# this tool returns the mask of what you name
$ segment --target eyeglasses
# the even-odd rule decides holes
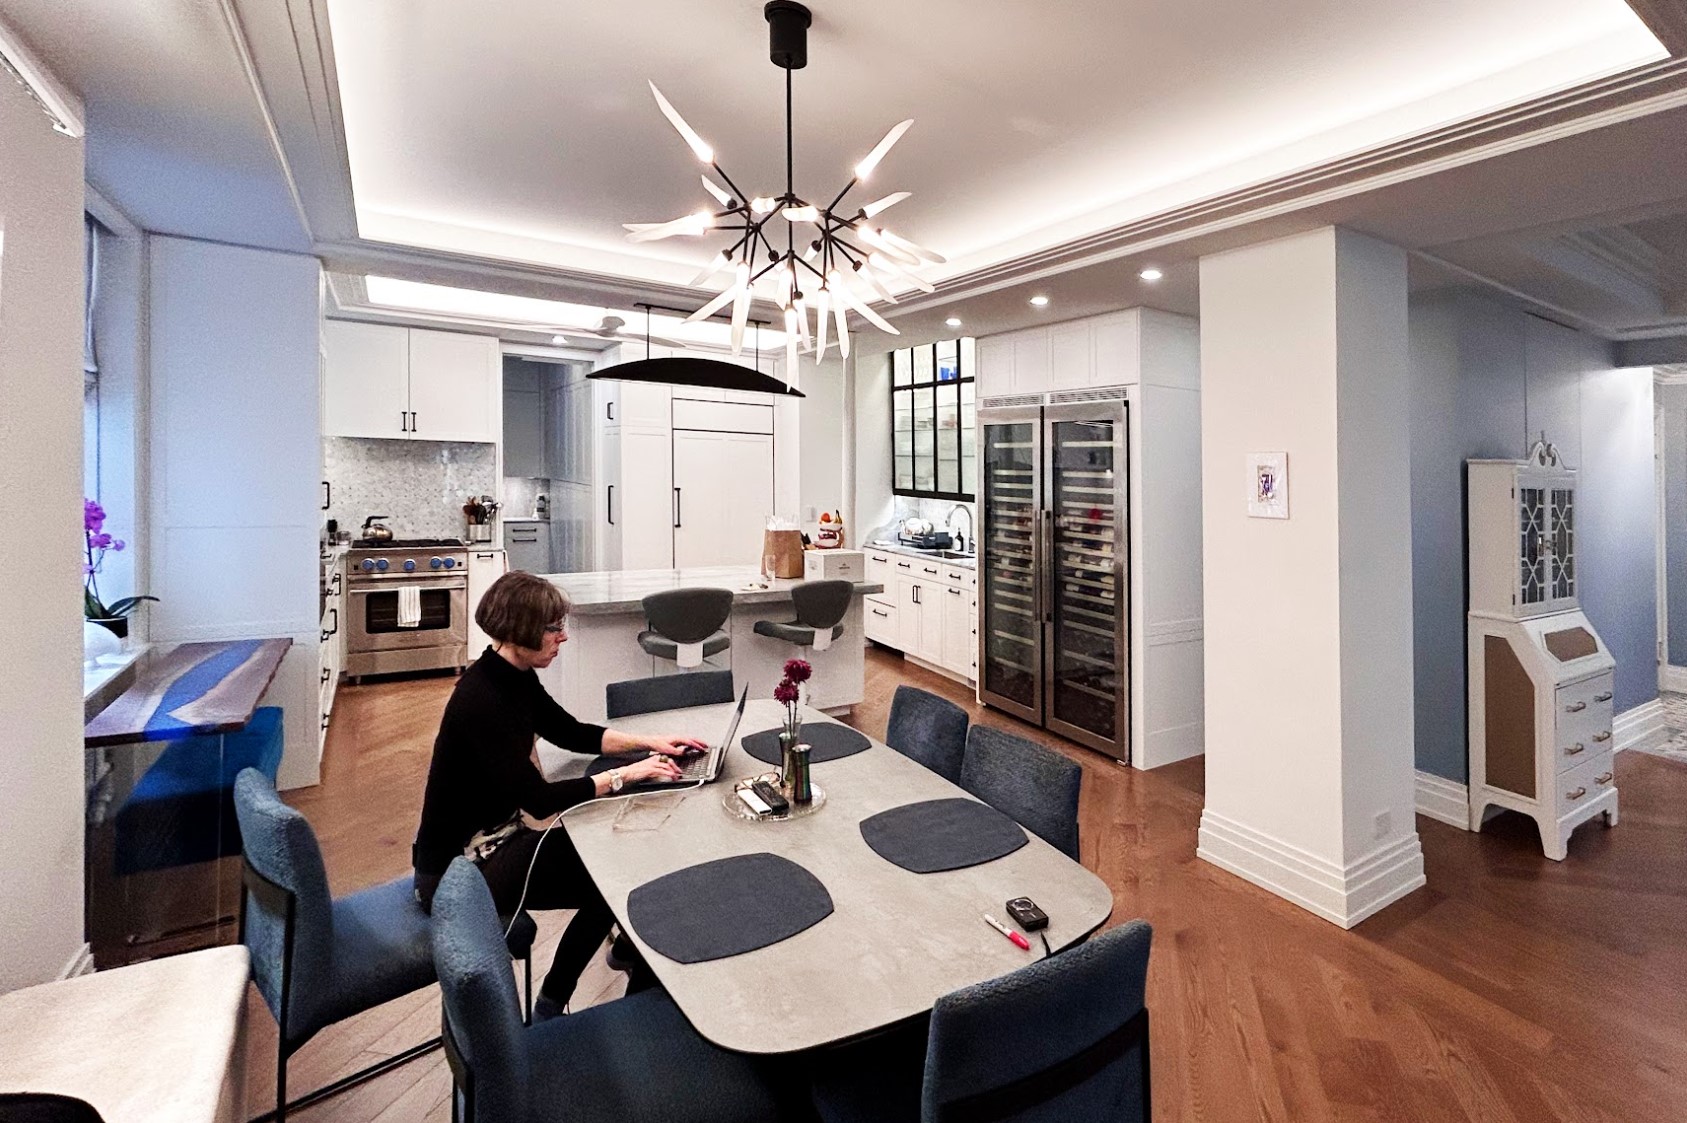
[[[549,635],[566,635],[568,624],[566,617],[562,620],[545,626],[543,632]]]

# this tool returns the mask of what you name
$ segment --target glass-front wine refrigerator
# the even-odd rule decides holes
[[[981,433],[980,700],[1123,761],[1129,758],[1129,505],[1126,402],[1108,400],[1075,404],[993,408],[979,411]]]

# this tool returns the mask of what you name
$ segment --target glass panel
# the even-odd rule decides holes
[[[893,380],[893,386],[904,386],[909,384],[911,380],[911,353],[907,348],[891,352]]]
[[[937,391],[937,486],[939,491],[950,494],[958,492],[960,488],[959,473],[959,412],[958,386],[952,383],[938,385]]]
[[[1037,704],[1040,624],[1036,617],[1032,538],[1035,513],[1035,423],[1027,422],[987,425],[984,434],[985,471],[981,512],[987,535],[979,568],[984,615],[980,648],[982,684],[986,690],[1029,708]]]
[[[930,491],[935,489],[935,465],[934,388],[916,388],[911,391],[914,446],[914,486],[916,490]]]
[[[940,341],[935,345],[937,381],[952,381],[960,378],[958,340]]]
[[[976,416],[975,387],[973,382],[967,381],[959,385],[960,401],[960,429],[959,436],[960,458],[960,490],[967,495],[975,495],[977,488],[976,459]]]
[[[914,430],[912,390],[897,390],[892,394],[893,418],[894,487],[898,489],[910,489],[914,486],[913,473]]]
[[[1112,421],[1057,422],[1051,426],[1052,592],[1052,670],[1049,715],[1110,740],[1116,740],[1119,697],[1125,678],[1120,638],[1123,607],[1123,528],[1124,524],[1115,425]]]
[[[1568,489],[1552,489],[1551,494],[1552,516],[1552,551],[1550,556],[1552,599],[1563,599],[1575,596],[1574,519],[1574,492]]]
[[[913,349],[913,371],[915,384],[931,383],[934,379],[932,348],[928,346]]]
[[[1538,604],[1546,599],[1546,578],[1542,546],[1546,531],[1545,490],[1540,488],[1519,488],[1519,503],[1520,542],[1519,551],[1519,599],[1522,604]]]

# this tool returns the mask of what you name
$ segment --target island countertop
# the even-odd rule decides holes
[[[574,616],[615,615],[642,612],[642,598],[649,594],[670,589],[708,587],[732,589],[734,596],[734,607],[786,603],[791,601],[791,589],[803,580],[775,578],[770,582],[764,580],[755,565],[702,567],[671,570],[605,571],[549,574],[545,577],[568,594]],[[855,594],[859,596],[883,591],[884,585],[876,582],[855,582]]]

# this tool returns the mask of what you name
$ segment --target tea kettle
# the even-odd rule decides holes
[[[394,536],[390,528],[375,520],[391,517],[386,515],[370,515],[364,522],[361,533],[363,539],[374,542],[391,542]]]

